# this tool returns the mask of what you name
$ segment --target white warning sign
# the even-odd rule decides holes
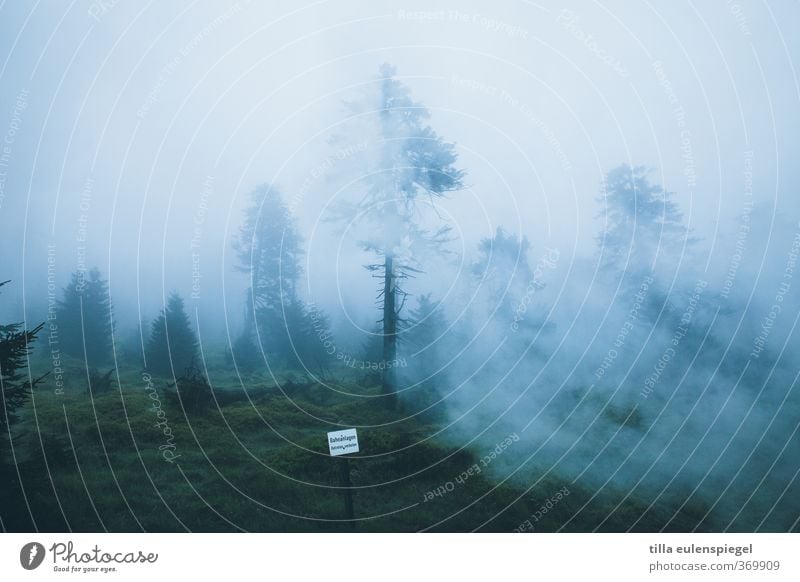
[[[335,456],[359,452],[359,447],[356,429],[353,428],[327,433],[330,455]]]

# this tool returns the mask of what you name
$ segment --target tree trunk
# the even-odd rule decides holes
[[[382,385],[384,394],[391,395],[395,394],[396,387],[394,370],[396,358],[397,321],[396,300],[396,286],[393,259],[392,254],[386,254],[385,258],[384,273],[383,333],[383,378]]]

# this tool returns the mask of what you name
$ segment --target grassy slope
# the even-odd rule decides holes
[[[237,394],[244,399],[201,414],[187,414],[164,398],[166,380],[155,381],[179,457],[173,464],[165,461],[158,448],[166,443],[139,371],[127,368],[121,375],[122,387],[92,398],[77,388],[79,380],[63,395],[55,395],[51,385],[41,385],[16,432],[15,452],[39,530],[175,531],[350,531],[350,525],[343,522],[343,497],[340,489],[340,460],[328,457],[325,432],[332,429],[324,420],[360,418],[363,425],[389,424],[394,414],[382,409],[379,399],[340,396],[316,385],[288,387],[286,396],[263,380],[248,384],[257,387],[249,401],[239,386],[229,385],[225,394]],[[527,494],[509,482],[497,487],[488,470],[457,483],[456,478],[476,463],[485,451],[459,450],[447,445],[446,435],[428,438],[440,429],[434,421],[413,420],[394,425],[358,430],[362,453],[373,457],[350,459],[355,505],[358,531],[416,531],[429,528],[435,531],[511,531],[536,513],[542,503],[567,484],[556,477],[544,478]],[[574,516],[566,531],[625,530],[644,513],[637,530],[660,529],[673,512],[656,509],[645,513],[643,504],[631,499],[612,512],[622,495],[609,491],[595,498],[576,517],[575,513],[592,497],[591,492],[570,484],[570,493],[535,523],[535,531],[555,531]],[[2,511],[5,527],[12,530],[27,510],[19,500]],[[671,529],[686,530],[696,526],[691,514],[682,514],[669,525]],[[451,481],[452,491],[425,502],[426,493]],[[377,392],[349,381],[342,389],[368,396]],[[82,377],[74,369],[71,378]]]

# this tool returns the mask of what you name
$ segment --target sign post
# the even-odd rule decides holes
[[[327,433],[330,455],[333,457],[339,457],[340,479],[340,484],[343,489],[344,497],[344,508],[346,519],[348,519],[352,529],[355,529],[355,520],[352,487],[348,454],[359,452],[359,447],[356,429],[346,429],[344,430],[331,432]]]

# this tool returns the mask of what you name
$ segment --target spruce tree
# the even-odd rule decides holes
[[[269,322],[281,320],[282,306],[296,298],[296,287],[302,271],[300,260],[302,252],[300,238],[294,220],[279,191],[276,187],[264,185],[257,188],[251,195],[251,202],[244,212],[245,220],[233,245],[239,260],[238,269],[250,275],[250,286],[248,297],[256,314]]]
[[[548,322],[547,310],[540,299],[540,294],[545,288],[549,272],[557,266],[560,251],[546,247],[537,252],[538,257],[534,265],[531,261],[530,252],[532,247],[526,236],[507,232],[499,226],[492,237],[483,238],[478,245],[478,256],[471,266],[472,275],[478,286],[476,303],[468,311],[482,322],[488,318],[494,323],[506,324],[512,332],[522,332],[525,338],[532,339],[531,335],[552,328],[552,324]]]
[[[383,341],[382,356],[384,367],[382,382],[384,394],[393,395],[396,390],[395,369],[400,318],[407,294],[400,286],[403,280],[420,272],[415,258],[431,251],[436,252],[448,238],[449,228],[433,208],[433,201],[463,188],[463,171],[456,168],[457,155],[454,144],[446,142],[426,123],[430,115],[426,108],[411,98],[409,89],[395,78],[396,69],[384,63],[374,86],[374,91],[362,99],[347,104],[354,118],[368,126],[350,133],[363,140],[365,131],[372,134],[374,146],[362,155],[355,155],[356,171],[364,178],[358,202],[341,205],[339,219],[349,224],[355,220],[363,223],[367,231],[361,243],[363,249],[374,254],[378,260],[367,267],[380,281],[378,300],[382,314],[381,321]],[[350,148],[349,137],[337,136],[332,142],[343,147],[343,151],[358,151],[357,146]],[[440,224],[430,227],[431,220]]]
[[[87,274],[82,271],[73,273],[70,282],[63,291],[63,298],[58,304],[56,313],[59,333],[59,340],[64,352],[83,361],[90,370],[111,361],[113,353],[112,332],[112,307],[107,282],[101,278],[100,271],[93,267]]]
[[[28,358],[32,344],[45,324],[41,324],[30,330],[25,330],[22,323],[14,323],[0,326],[0,387],[2,394],[0,413],[0,442],[10,437],[10,426],[17,422],[19,411],[29,399],[31,389],[44,378],[30,379],[26,371]],[[0,282],[0,288],[9,282]]]
[[[617,301],[630,302],[632,295],[636,294],[644,281],[648,281],[649,289],[640,312],[641,317],[659,319],[659,315],[681,308],[673,305],[673,297],[693,262],[687,259],[687,253],[691,253],[697,240],[685,224],[679,207],[673,199],[673,194],[649,179],[650,170],[643,166],[632,167],[624,163],[607,174],[600,202],[604,205],[605,227],[596,238],[599,252],[602,280],[614,287]],[[684,277],[676,281],[675,276],[680,268]]]
[[[316,306],[307,307],[303,302],[296,300],[287,306],[284,312],[288,341],[287,346],[291,353],[287,353],[286,357],[297,367],[303,368],[306,373],[324,378],[329,365],[335,355],[327,347],[333,345],[329,319],[325,313]]]
[[[41,324],[27,331],[22,323],[0,325],[0,528],[4,531],[29,531],[36,526],[32,521],[26,503],[26,496],[31,496],[35,492],[47,500],[44,488],[32,486],[41,484],[43,471],[28,472],[25,489],[22,489],[18,475],[26,473],[25,466],[31,461],[22,461],[18,458],[13,458],[8,452],[10,442],[12,438],[12,425],[18,422],[21,411],[30,397],[32,388],[42,381],[44,377],[32,378],[27,369],[28,358],[32,345],[45,324]],[[0,282],[0,288],[9,282]]]
[[[146,349],[146,359],[147,369],[155,374],[181,377],[197,356],[198,348],[198,343],[185,310],[184,301],[177,293],[173,292],[169,297],[166,308],[161,313],[152,323],[150,336]]]
[[[534,277],[529,261],[531,246],[526,236],[519,237],[512,233],[507,233],[502,227],[498,227],[494,236],[481,239],[478,248],[478,257],[472,266],[472,274],[487,286],[491,294],[499,297],[523,289]]]
[[[632,167],[625,163],[607,173],[602,194],[598,201],[603,205],[602,215],[605,219],[605,227],[596,240],[599,245],[604,271],[625,272],[640,277],[642,273],[655,271],[658,262],[669,263],[680,259],[681,250],[695,242],[684,223],[679,207],[672,199],[673,194],[649,180],[649,170],[643,166]]]
[[[302,251],[301,239],[294,220],[279,191],[274,186],[261,186],[252,193],[250,206],[245,210],[245,219],[234,245],[239,260],[238,269],[250,275],[250,284],[247,294],[244,331],[232,349],[238,365],[240,356],[245,367],[256,366],[261,360],[259,349],[266,355],[270,364],[316,371],[324,370],[326,359],[316,328],[328,325],[323,316],[312,322],[310,312],[298,294],[297,287],[302,271],[301,261]],[[253,340],[254,336],[258,341],[258,346]]]
[[[448,323],[439,304],[432,299],[430,294],[420,295],[416,306],[409,313],[408,329],[403,334],[402,352],[404,357],[399,360],[399,374],[415,386],[413,394],[417,403],[423,407],[431,406],[438,400],[445,377],[446,352],[445,341],[453,341],[452,331],[448,334]]]

